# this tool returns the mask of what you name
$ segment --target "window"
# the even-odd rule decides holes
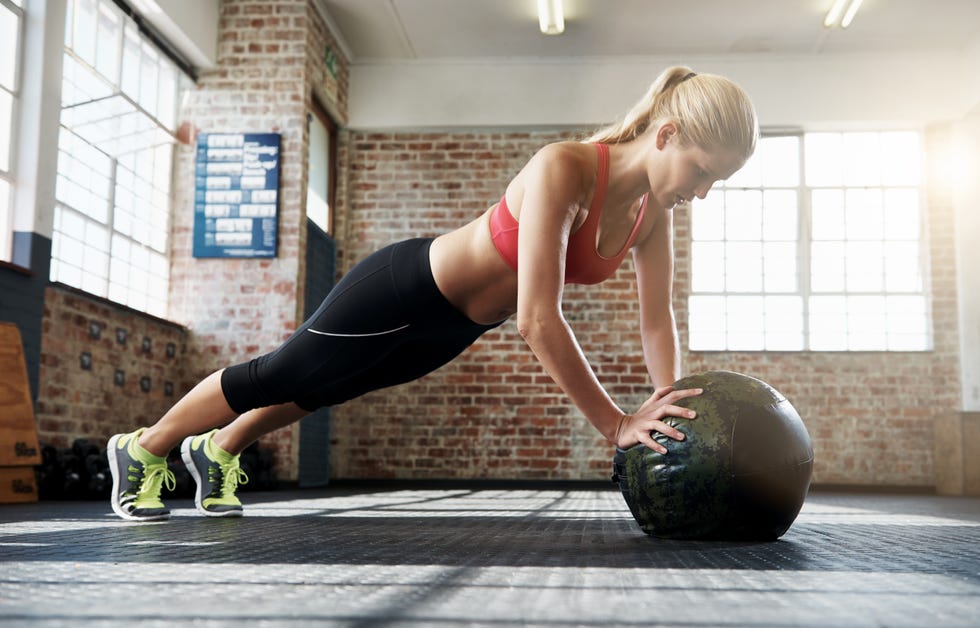
[[[328,117],[321,112],[321,108],[317,104],[314,108],[314,113],[308,114],[309,130],[307,208],[307,217],[325,233],[332,233],[333,217],[330,212],[333,200],[334,179],[333,148],[335,140],[334,128]]]
[[[68,0],[62,102],[51,278],[162,318],[166,316],[169,275],[169,225],[173,160],[173,131],[176,125],[179,94],[186,78],[110,0]]]
[[[931,342],[925,280],[920,181],[921,163],[920,136],[914,132],[872,132],[864,133],[813,133],[762,138],[756,153],[745,167],[692,207],[692,282],[689,302],[690,346],[691,350],[850,351],[927,351]]]
[[[13,157],[16,141],[14,118],[17,106],[22,43],[21,38],[23,19],[22,0],[0,0],[0,260],[7,261],[11,260]]]

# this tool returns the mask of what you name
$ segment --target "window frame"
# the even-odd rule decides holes
[[[791,292],[768,292],[763,281],[761,290],[740,292],[729,290],[727,284],[723,291],[695,291],[695,251],[694,204],[689,212],[690,222],[688,237],[690,267],[687,282],[688,349],[692,352],[807,353],[923,353],[933,351],[935,346],[935,329],[932,314],[931,258],[929,248],[928,216],[925,141],[920,129],[879,128],[875,129],[846,129],[808,132],[801,129],[763,131],[762,138],[797,137],[798,183],[795,189],[797,201],[796,290]],[[813,191],[823,189],[839,190],[845,194],[850,189],[885,190],[915,187],[918,212],[917,260],[921,283],[919,291],[889,291],[885,282],[878,291],[849,291],[846,285],[839,291],[814,291],[813,286],[813,243]],[[842,180],[838,186],[811,185],[806,179],[806,135],[822,132],[844,135],[859,133],[915,133],[917,138],[920,176],[915,186],[896,186],[882,182],[876,185],[854,185]],[[854,348],[845,340],[845,348],[814,348],[812,334],[813,313],[811,299],[816,296],[841,297],[845,299],[865,296],[880,297],[886,301],[890,298],[906,296],[922,299],[924,310],[924,345],[916,348],[888,348],[889,338],[884,336],[884,347]],[[695,297],[720,297],[727,300],[733,296],[744,296],[761,299],[780,294],[799,297],[801,309],[800,329],[802,344],[801,348],[769,348],[765,347],[768,328],[764,323],[762,329],[762,346],[750,348],[732,348],[728,324],[730,315],[726,308],[724,332],[725,347],[700,346],[692,341],[693,329],[692,302]],[[788,189],[783,187],[767,187],[760,182],[759,186],[729,187],[720,181],[711,192],[715,194],[729,190],[758,190],[763,193],[768,189]],[[883,237],[882,243],[903,241]],[[730,241],[726,235],[720,242],[726,244]],[[763,253],[762,266],[764,274],[765,260]]]
[[[17,156],[19,148],[19,123],[23,70],[25,23],[25,10],[21,4],[16,4],[10,0],[0,0],[0,10],[8,10],[17,18],[16,42],[14,46],[13,75],[11,89],[0,85],[0,90],[8,93],[11,99],[10,116],[9,143],[6,148],[8,163],[6,170],[0,169],[0,177],[7,186],[6,197],[2,201],[6,207],[0,217],[0,262],[11,263],[13,255],[13,244],[15,193],[17,174]]]
[[[115,0],[68,0],[63,53],[67,65],[63,83],[72,85],[62,99],[51,269],[50,278],[99,297],[162,319],[168,314],[169,263],[171,259],[176,131],[182,93],[193,79]],[[76,49],[78,3],[84,1],[97,25],[88,56]],[[123,198],[149,208],[138,216],[125,210]],[[104,13],[112,15],[111,37],[103,38],[100,29]],[[80,152],[70,146],[79,146],[97,166],[79,160]],[[152,90],[147,90],[146,63],[152,64]],[[100,57],[104,44],[114,57],[106,64]],[[84,234],[66,230],[65,224],[81,224]],[[166,166],[165,184],[155,172]],[[98,269],[90,273],[89,260],[96,260]],[[72,72],[80,73],[76,82]],[[103,73],[110,67],[112,76]]]

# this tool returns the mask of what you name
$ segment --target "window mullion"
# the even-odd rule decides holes
[[[116,186],[118,167],[118,159],[113,157],[110,162],[110,171],[108,197],[107,219],[106,224],[109,238],[108,247],[109,266],[106,270],[105,285],[105,294],[109,295],[111,279],[112,257],[112,244],[113,236],[116,232],[115,226]]]
[[[805,155],[804,136],[800,132],[798,145],[799,157],[799,186],[797,190],[799,214],[798,219],[798,247],[797,254],[799,274],[798,279],[798,288],[802,301],[802,315],[803,351],[810,351],[810,324],[811,262],[811,226],[812,214],[810,192],[805,179],[805,173],[806,169],[804,161]]]

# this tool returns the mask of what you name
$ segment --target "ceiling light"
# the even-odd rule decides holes
[[[850,5],[844,14],[841,20],[841,27],[845,29],[849,27],[854,17],[861,5],[863,0],[852,0]]]
[[[549,35],[556,35],[564,32],[564,17],[563,13],[562,0],[538,0],[538,6],[539,26],[542,33]]]
[[[845,28],[849,27],[862,3],[863,0],[835,0],[833,4],[826,15],[823,23],[825,28],[831,28],[840,21],[841,28]]]

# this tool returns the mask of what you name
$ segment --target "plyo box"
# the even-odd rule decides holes
[[[0,503],[29,502],[37,501],[38,496],[34,465],[40,464],[41,457],[21,338],[18,328],[12,323],[0,322]]]

